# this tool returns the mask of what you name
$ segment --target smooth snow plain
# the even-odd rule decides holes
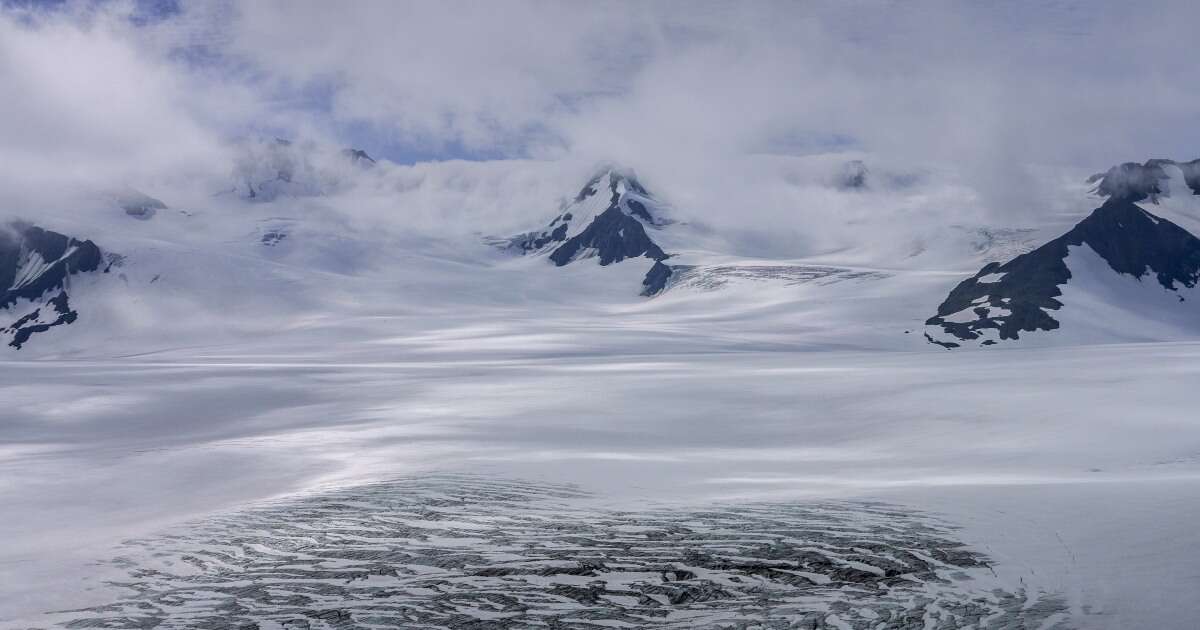
[[[311,496],[384,481],[450,474],[577,486],[611,509],[733,509],[746,502],[878,501],[935,516],[989,560],[995,586],[1063,597],[1068,615],[1046,621],[1079,628],[1189,628],[1200,615],[1200,529],[1200,428],[1193,389],[1200,378],[1200,343],[1175,330],[1170,341],[1005,347],[950,352],[923,342],[920,327],[949,289],[980,266],[973,260],[951,269],[820,259],[758,260],[687,254],[698,263],[685,283],[650,301],[636,296],[648,260],[554,268],[546,260],[426,244],[417,250],[400,241],[335,238],[296,215],[280,218],[264,210],[238,224],[211,223],[225,238],[189,243],[169,222],[191,220],[165,211],[153,220],[87,235],[128,256],[124,268],[74,284],[81,319],[0,360],[0,506],[0,624],[17,628],[44,625],[46,613],[111,603],[115,545],[266,501]],[[264,249],[255,230],[265,224],[290,230],[276,246]],[[372,252],[370,260],[349,259],[347,252]]]

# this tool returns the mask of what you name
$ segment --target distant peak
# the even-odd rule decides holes
[[[632,170],[606,163],[597,169],[573,200],[561,207],[558,215],[544,228],[498,241],[501,246],[524,254],[545,255],[555,266],[562,267],[579,260],[595,258],[601,267],[631,259],[648,259],[654,261],[643,282],[642,296],[652,296],[662,291],[673,272],[663,261],[670,257],[647,231],[647,227],[660,228],[671,222],[656,217],[652,210],[661,206],[640,183]]]
[[[614,195],[619,192],[619,187],[623,184],[626,189],[643,196],[650,197],[651,195],[641,183],[633,169],[621,166],[614,163],[605,163],[595,169],[594,173],[575,198],[576,203],[599,192],[599,188],[607,186]]]
[[[861,160],[850,160],[842,165],[841,169],[837,177],[837,187],[844,190],[860,190],[868,187],[868,180],[870,172],[865,163]]]
[[[1154,198],[1167,192],[1163,189],[1162,182],[1170,178],[1166,167],[1177,167],[1182,172],[1187,185],[1194,194],[1200,194],[1200,159],[1187,162],[1178,162],[1168,159],[1150,159],[1144,163],[1128,162],[1113,167],[1104,173],[1095,174],[1089,178],[1088,183],[1096,183],[1095,194],[1111,198],[1135,202]]]
[[[1181,290],[1190,290],[1200,282],[1200,239],[1165,218],[1150,213],[1128,198],[1112,196],[1101,206],[1063,235],[1005,263],[993,262],[955,287],[927,322],[926,338],[932,343],[952,349],[970,341],[989,346],[1000,341],[1020,339],[1021,333],[1058,330],[1060,319],[1055,313],[1064,307],[1062,287],[1073,281],[1080,269],[1075,250],[1091,252],[1105,266],[1102,274],[1110,281],[1123,274],[1141,281],[1146,276],[1157,281],[1140,283],[1139,287],[1158,285],[1165,291],[1173,292],[1180,303],[1187,301]],[[1111,302],[1118,308],[1133,308],[1135,304],[1106,289],[1102,300]],[[1170,316],[1170,313],[1157,313],[1152,316]],[[1138,173],[1125,168],[1122,173]]]
[[[353,162],[368,165],[372,165],[376,163],[376,161],[364,151],[356,148],[347,148],[342,151],[342,154],[349,158]]]

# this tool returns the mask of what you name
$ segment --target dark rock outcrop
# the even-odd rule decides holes
[[[927,323],[926,340],[949,349],[979,340],[981,345],[993,345],[998,341],[1018,339],[1021,332],[1052,331],[1061,327],[1053,313],[1063,307],[1061,288],[1073,278],[1067,260],[1071,246],[1087,246],[1106,262],[1114,275],[1128,275],[1138,279],[1150,278],[1165,291],[1177,292],[1194,287],[1200,279],[1200,239],[1175,223],[1142,209],[1137,203],[1158,203],[1160,196],[1200,194],[1200,160],[1185,162],[1154,158],[1143,163],[1124,163],[1089,178],[1097,194],[1107,198],[1103,204],[1065,234],[1003,264],[992,262],[954,288]],[[1169,191],[1166,183],[1171,177],[1167,167],[1178,168],[1188,189]],[[997,339],[981,339],[993,330]]]
[[[18,348],[25,344],[33,334],[44,332],[53,327],[74,322],[79,314],[70,307],[68,292],[69,278],[75,274],[95,271],[100,268],[103,258],[98,247],[89,240],[80,240],[24,223],[12,223],[0,229],[0,307],[0,311],[11,313],[12,307],[24,299],[35,304],[34,309],[19,316],[9,325],[0,327],[0,333],[11,336],[9,345]],[[45,295],[54,295],[50,299],[43,301]]]
[[[528,254],[544,254],[557,266],[564,266],[581,259],[594,258],[603,266],[636,258],[646,258],[655,261],[644,280],[642,295],[651,296],[663,291],[672,272],[671,268],[663,263],[669,256],[654,240],[648,230],[660,229],[669,223],[654,215],[654,199],[632,173],[606,168],[588,181],[580,191],[544,229],[498,242],[501,246]]]
[[[1162,182],[1169,177],[1163,167],[1170,165],[1178,167],[1182,172],[1188,186],[1194,194],[1200,194],[1200,159],[1187,162],[1178,162],[1167,159],[1152,159],[1142,164],[1131,162],[1112,167],[1107,172],[1091,176],[1087,182],[1097,184],[1095,192],[1100,195],[1115,199],[1123,199],[1134,202],[1153,198],[1163,193]]]
[[[1170,221],[1152,214],[1135,205],[1134,201],[1152,193],[1145,185],[1148,181],[1133,171],[1121,170],[1119,177],[1126,187],[1113,186],[1108,189],[1122,194],[1110,197],[1103,205],[1065,234],[1004,264],[991,263],[953,289],[937,311],[926,323],[961,341],[977,340],[988,330],[996,330],[1000,340],[1018,339],[1020,332],[1058,329],[1060,324],[1051,313],[1063,307],[1061,287],[1073,277],[1066,261],[1070,246],[1087,245],[1108,263],[1114,273],[1131,275],[1136,278],[1151,277],[1166,291],[1194,287],[1200,278],[1200,239]],[[951,347],[955,342],[937,341],[929,336],[931,342]],[[947,318],[970,311],[973,317]]]
[[[267,247],[275,247],[288,237],[288,233],[280,229],[272,229],[263,233],[260,238],[260,243]]]
[[[65,291],[60,291],[58,295],[46,302],[45,307],[50,310],[44,320],[41,307],[22,317],[2,332],[11,332],[12,338],[9,345],[19,350],[33,334],[45,332],[56,326],[73,323],[78,318],[78,313],[70,307],[68,296]]]
[[[7,287],[0,295],[0,308],[7,308],[19,299],[37,299],[50,290],[63,288],[68,276],[76,273],[94,271],[102,264],[102,258],[99,248],[90,240],[80,240],[24,223],[14,223],[9,225],[7,230],[0,230],[0,286]]]
[[[614,198],[614,204],[598,216],[579,234],[565,241],[550,254],[550,258],[558,267],[572,262],[583,251],[594,251],[602,266],[628,259],[643,256],[658,261],[665,259],[666,255],[661,248],[650,239],[640,221],[624,213],[617,206]]]
[[[643,290],[641,295],[649,297],[659,294],[665,289],[668,282],[674,274],[674,270],[659,259],[650,269],[643,280]]]

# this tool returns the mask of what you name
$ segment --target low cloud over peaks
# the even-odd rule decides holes
[[[840,3],[623,3],[604,5],[356,2],[346,5],[265,0],[245,3],[181,2],[151,13],[142,2],[80,2],[48,5],[10,4],[0,12],[0,80],[12,88],[0,107],[5,175],[21,182],[226,177],[236,143],[248,137],[306,138],[333,147],[354,147],[398,164],[450,159],[497,160],[520,158],[587,163],[608,159],[633,166],[694,203],[699,214],[721,213],[742,185],[728,177],[756,155],[837,155],[916,172],[928,168],[952,173],[994,217],[1038,211],[1046,166],[1090,174],[1119,162],[1159,155],[1186,158],[1192,146],[1198,71],[1182,51],[1200,14],[1192,4],[1167,2],[1135,7],[1122,3],[909,3],[871,6]]]

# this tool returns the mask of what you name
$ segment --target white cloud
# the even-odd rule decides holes
[[[883,168],[954,174],[970,193],[947,196],[1017,221],[1054,203],[1042,166],[1089,173],[1119,160],[1191,156],[1199,71],[1185,54],[1200,10],[1188,3],[1003,3],[563,3],[514,0],[503,4],[358,2],[339,3],[264,0],[245,3],[185,2],[182,12],[147,26],[133,26],[126,4],[77,5],[27,20],[8,10],[0,19],[0,80],[11,94],[0,103],[4,176],[17,181],[195,179],[194,173],[227,174],[232,164],[224,148],[227,139],[257,134],[312,138],[335,145],[369,143],[390,153],[418,155],[468,153],[561,160],[577,165],[610,158],[631,165],[687,211],[716,223],[755,220],[775,232],[813,235],[836,217],[866,215],[863,198],[835,198],[794,185],[800,171],[829,172],[827,160],[758,160],[754,154],[846,152]],[[873,210],[886,214],[913,201],[901,199]]]
[[[1181,24],[1195,23],[1200,11],[1182,2],[1132,9],[1116,3],[1010,3],[994,6],[966,3],[748,3],[573,4],[533,2],[491,4],[360,2],[348,6],[319,3],[258,2],[241,5],[230,20],[229,51],[291,88],[331,85],[332,119],[363,122],[400,142],[437,146],[446,142],[518,154],[618,159],[653,171],[714,170],[713,163],[776,146],[783,137],[851,137],[859,148],[893,161],[952,163],[961,169],[996,209],[1031,203],[1029,166],[1048,164],[1100,169],[1114,161],[1187,150],[1178,127],[1191,119],[1197,73],[1180,54]]]
[[[0,84],[5,85],[5,96],[0,101],[0,161],[4,166],[4,177],[12,182],[41,186],[154,176],[203,168],[220,152],[216,135],[197,118],[206,98],[203,86],[138,41],[137,31],[117,13],[88,12],[80,14],[3,15],[0,19]]]

